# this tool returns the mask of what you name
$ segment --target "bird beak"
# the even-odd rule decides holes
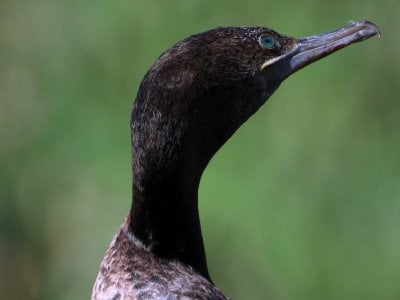
[[[360,21],[358,22],[352,22],[341,28],[331,32],[319,35],[312,36],[304,38],[296,39],[294,44],[288,52],[265,62],[261,67],[261,71],[267,76],[272,73],[279,76],[275,80],[281,81],[298,70],[317,60],[322,58],[351,44],[363,41],[375,35],[380,36],[380,32],[377,26],[371,22],[367,21]],[[264,72],[268,69],[278,67],[277,72]]]

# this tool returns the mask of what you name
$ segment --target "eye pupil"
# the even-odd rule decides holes
[[[275,41],[273,37],[271,36],[267,36],[265,35],[260,37],[259,41],[261,45],[262,46],[268,49],[271,49],[275,47]]]

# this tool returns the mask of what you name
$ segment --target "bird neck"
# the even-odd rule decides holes
[[[208,273],[198,211],[198,189],[201,176],[210,159],[223,144],[234,132],[266,99],[265,82],[258,77],[238,83],[234,82],[221,88],[217,86],[198,93],[193,92],[191,97],[164,89],[158,89],[152,86],[156,80],[148,74],[142,83],[132,113],[133,181],[133,200],[130,215],[130,231],[158,257],[178,260],[188,265],[211,281]],[[239,92],[243,86],[249,89],[250,93]],[[248,102],[253,104],[244,106]]]
[[[148,163],[145,173],[134,172],[133,195],[134,199],[132,203],[130,228],[135,237],[139,238],[156,256],[163,258],[177,260],[190,266],[203,276],[211,281],[208,272],[198,210],[198,188],[202,169],[199,173],[184,166],[188,163],[178,158],[173,163],[164,165],[157,164],[151,168]],[[133,169],[140,169],[139,162],[135,160]]]

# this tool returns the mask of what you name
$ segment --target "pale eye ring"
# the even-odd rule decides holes
[[[263,47],[268,49],[272,49],[275,48],[276,44],[274,37],[273,37],[269,35],[263,35],[259,37],[259,44]]]

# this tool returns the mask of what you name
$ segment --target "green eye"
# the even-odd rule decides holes
[[[267,35],[262,35],[264,36],[260,36],[259,41],[260,45],[268,49],[272,49],[275,48],[275,41],[274,37]]]

